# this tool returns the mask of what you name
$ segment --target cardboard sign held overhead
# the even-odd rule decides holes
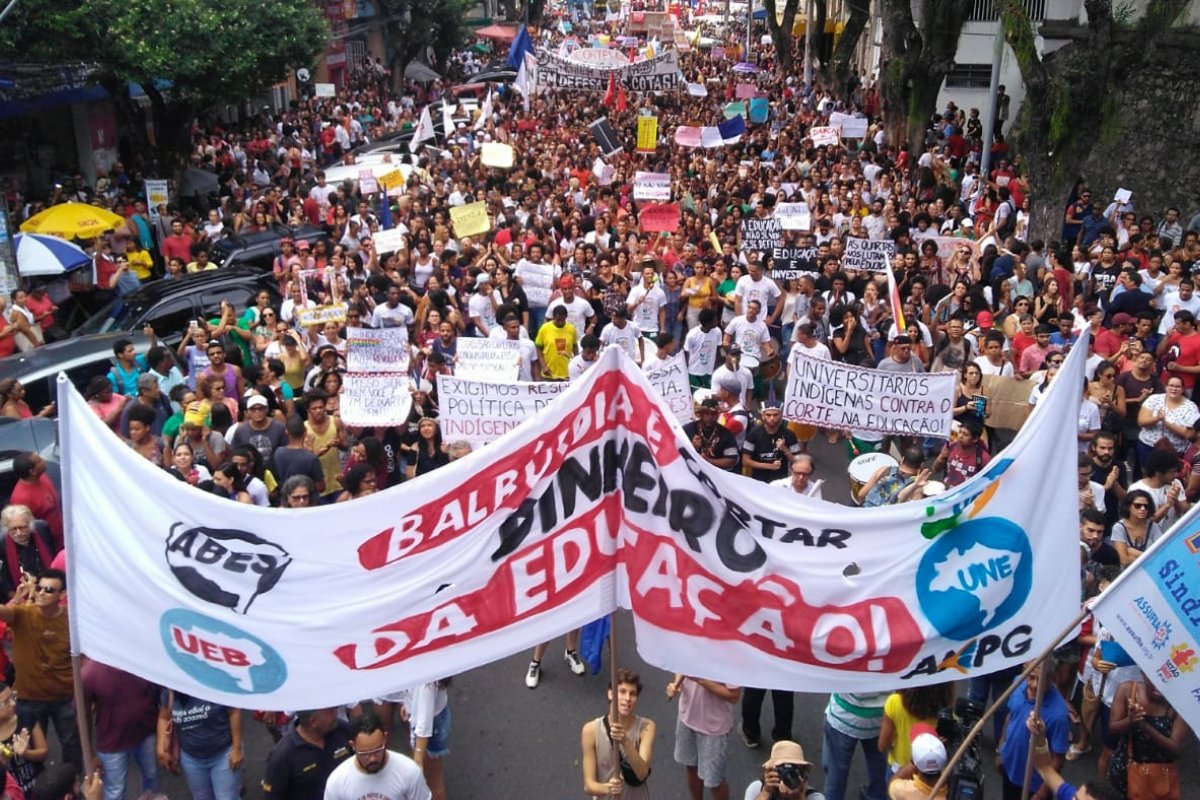
[[[484,166],[502,169],[512,169],[514,162],[514,152],[511,145],[497,142],[488,142],[483,144],[481,152],[481,160]]]
[[[491,229],[491,224],[486,203],[482,201],[453,207],[451,207],[450,214],[455,233],[460,238],[470,236],[474,236],[485,233]]]

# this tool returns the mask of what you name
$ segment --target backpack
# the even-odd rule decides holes
[[[997,237],[1002,240],[1013,234],[1016,227],[1016,210],[1014,204],[1009,200],[1001,202],[1001,207],[1007,206],[1009,211],[1003,226],[995,231]],[[998,207],[996,216],[999,216]]]

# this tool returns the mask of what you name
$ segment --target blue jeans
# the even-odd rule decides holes
[[[878,750],[876,739],[858,739],[838,731],[826,721],[824,725],[824,738],[822,748],[822,765],[825,776],[824,793],[826,800],[844,800],[847,782],[855,749],[861,743],[866,762],[867,784],[864,795],[867,800],[887,800],[887,782],[886,778],[887,756]]]
[[[547,307],[531,307],[529,309],[530,324],[528,330],[531,339],[536,338],[537,332],[546,319]]]
[[[49,735],[49,722],[53,723],[55,732],[61,744],[64,761],[73,765],[78,772],[82,772],[83,768],[82,754],[78,734],[74,705],[72,700],[49,701],[27,700],[19,697],[17,704],[17,713],[20,726],[32,730],[35,723],[40,724],[44,733]]]
[[[205,758],[198,758],[181,750],[180,763],[192,800],[239,800],[241,784],[241,770],[236,771],[230,770],[229,761],[231,747],[219,754]]]
[[[1021,667],[1017,666],[1004,669],[987,675],[971,678],[968,687],[968,696],[971,700],[984,703],[985,707],[993,700],[1001,695],[1021,672]],[[1002,729],[1005,723],[1005,715],[1002,708],[998,713],[993,716],[993,725],[995,740],[999,742]]]
[[[137,746],[127,750],[115,752],[97,752],[97,757],[104,770],[104,800],[120,800],[125,797],[128,767],[131,760],[136,762],[142,777],[141,786],[143,792],[158,790],[159,786],[155,748],[155,737],[153,733]]]

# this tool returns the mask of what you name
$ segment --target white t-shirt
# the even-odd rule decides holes
[[[599,338],[603,345],[617,344],[636,362],[640,362],[640,356],[638,341],[641,337],[642,332],[638,325],[632,321],[628,321],[624,328],[619,328],[612,322],[608,323],[602,330]]]
[[[631,322],[635,323],[644,333],[657,333],[659,329],[659,309],[666,304],[666,297],[658,283],[648,289],[642,282],[630,289],[627,299],[627,304],[632,307],[636,305],[632,313]]]
[[[561,305],[567,309],[567,322],[574,326],[580,337],[584,336],[587,325],[587,320],[594,316],[595,313],[592,304],[577,295],[569,304],[560,296],[552,301],[547,308],[547,318],[549,319],[554,308]]]
[[[582,353],[573,356],[568,365],[568,376],[569,380],[574,380],[582,376],[588,370],[598,362],[594,361],[588,361],[584,358]]]
[[[756,282],[748,274],[740,277],[736,283],[734,292],[735,296],[740,299],[740,308],[744,314],[749,301],[759,301],[762,314],[768,314],[774,302],[781,294],[780,290],[774,281],[764,275]]]
[[[752,323],[744,316],[737,316],[726,326],[726,332],[731,338],[731,342],[739,346],[744,354],[749,355],[761,360],[763,345],[770,341],[770,333],[761,316]]]
[[[775,480],[770,482],[769,485],[785,489],[801,496],[823,500],[822,488],[823,480],[819,479],[814,481],[810,480],[807,491],[800,493],[795,491],[792,487],[792,480],[790,476]]]
[[[497,327],[496,313],[492,303],[491,295],[483,295],[476,293],[471,296],[468,302],[468,311],[470,317],[479,319],[489,332]],[[475,335],[482,338],[485,334],[476,326]]]
[[[399,302],[395,308],[390,308],[385,302],[376,306],[372,314],[371,321],[372,328],[394,328],[398,327],[406,328],[414,323],[413,311],[406,305]]]
[[[1013,367],[1010,361],[1004,360],[1000,367],[993,366],[986,356],[981,355],[974,360],[974,364],[978,365],[983,375],[996,375],[1008,377],[1013,377]]]
[[[325,787],[324,800],[431,800],[432,795],[426,783],[421,769],[414,761],[399,753],[389,750],[384,766],[376,773],[367,773],[360,769],[356,758],[347,759],[330,774]]]
[[[1182,309],[1190,311],[1195,315],[1200,316],[1200,296],[1194,293],[1191,298],[1185,301],[1181,299],[1178,291],[1167,289],[1162,295],[1159,302],[1164,312],[1158,331],[1160,335],[1166,335],[1173,329],[1175,314]]]
[[[722,334],[720,328],[714,327],[705,333],[699,325],[690,330],[685,338],[683,347],[688,363],[688,374],[700,376],[711,375],[716,367],[717,361],[717,351],[722,341]]]
[[[792,352],[793,356],[798,353],[813,358],[827,360],[832,360],[831,352],[828,346],[820,341],[816,341],[812,347],[808,347],[797,341],[792,348]]]

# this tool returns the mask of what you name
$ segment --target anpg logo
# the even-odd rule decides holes
[[[935,538],[923,557],[917,572],[917,597],[922,610],[941,634],[951,639],[964,640],[972,639],[1006,622],[1023,606],[1032,586],[1033,556],[1027,536],[1020,527],[1003,518],[985,517],[962,522]]]
[[[175,609],[165,612],[160,621],[160,633],[165,650],[177,666],[198,682],[217,690],[235,694],[256,694],[272,692],[284,683],[287,673],[286,663],[270,645],[230,624],[184,609]]]

